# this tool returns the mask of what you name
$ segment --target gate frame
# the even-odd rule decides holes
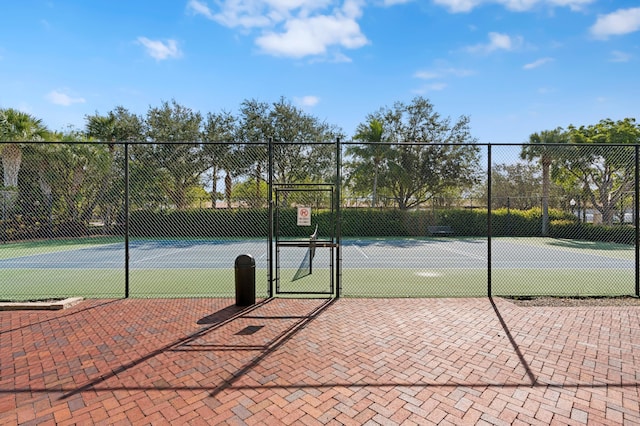
[[[274,229],[274,235],[275,241],[270,242],[275,248],[275,291],[274,295],[321,295],[332,296],[336,293],[335,280],[335,251],[336,227],[335,208],[334,204],[335,200],[335,185],[329,184],[300,183],[298,184],[274,184],[274,188],[276,196],[275,204]],[[279,192],[330,192],[330,212],[331,216],[330,227],[330,234],[329,239],[319,240],[315,242],[307,241],[296,239],[287,239],[281,240],[279,211],[280,207],[278,204],[279,199]],[[329,291],[280,291],[280,266],[279,255],[281,247],[300,247],[309,248],[312,246],[318,248],[330,248],[330,276]]]
[[[334,248],[335,261],[334,265],[335,273],[335,279],[333,291],[333,297],[337,299],[340,297],[342,290],[342,261],[341,238],[341,223],[342,219],[341,212],[342,170],[342,145],[340,137],[330,144],[335,145],[335,182],[331,184],[324,183],[324,185],[332,185],[334,196],[331,201],[334,218],[333,224],[334,240],[333,244]],[[274,286],[276,279],[274,273],[274,215],[275,213],[273,196],[275,184],[273,179],[274,173],[274,163],[273,138],[268,138],[268,177],[267,181],[268,185],[268,246],[267,253],[268,269],[267,273],[268,285],[268,297],[271,298],[275,296]],[[296,185],[293,182],[288,185]],[[323,185],[320,183],[312,185]]]

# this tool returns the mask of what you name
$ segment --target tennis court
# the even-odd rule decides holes
[[[635,248],[627,245],[541,238],[492,238],[490,252],[487,238],[344,238],[341,243],[341,295],[356,297],[466,297],[487,295],[489,278],[493,295],[628,295],[633,293],[635,278]],[[79,296],[90,297],[122,297],[125,291],[126,265],[125,240],[110,238],[84,239],[5,244],[0,246],[0,299]],[[268,293],[268,243],[266,239],[173,240],[147,239],[129,241],[129,283],[131,297],[229,297],[234,295],[234,261],[239,254],[251,254],[256,261],[257,297],[266,297]],[[282,291],[303,293],[326,289],[332,277],[330,266],[332,256],[329,248],[316,247],[312,274],[293,279],[308,251],[307,247],[283,247],[279,254],[279,284]]]

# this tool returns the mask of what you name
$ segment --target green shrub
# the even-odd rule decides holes
[[[142,211],[131,212],[130,220],[130,233],[132,237],[188,237],[192,238],[205,237],[260,237],[268,235],[268,211],[264,209],[220,209],[202,210],[195,210],[160,212]]]
[[[132,237],[183,237],[202,238],[267,237],[269,220],[268,208],[254,209],[214,209],[160,212],[136,211],[131,214],[130,231]],[[350,208],[341,210],[342,217],[341,230],[344,237],[389,237],[428,236],[428,226],[450,226],[456,236],[487,237],[487,211],[483,209],[469,209],[419,210],[405,211],[393,209]],[[595,241],[608,241],[629,244],[634,242],[635,230],[628,226],[606,226],[580,223],[574,215],[556,210],[550,210],[549,236],[556,238],[581,239]],[[542,214],[540,208],[525,211],[501,209],[492,211],[492,236],[519,236],[528,237],[541,235]],[[293,208],[277,210],[279,235],[285,237],[308,237],[317,223],[320,237],[326,238],[333,235],[331,210],[313,209],[312,227],[296,226],[297,209]]]
[[[591,223],[581,223],[575,220],[555,220],[550,223],[550,236],[557,238],[574,239],[590,241],[610,242],[624,244],[635,244],[635,228],[625,225],[605,226],[607,225],[595,225]]]

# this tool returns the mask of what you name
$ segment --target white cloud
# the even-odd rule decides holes
[[[365,0],[220,0],[210,7],[211,0],[189,0],[187,10],[195,15],[201,15],[213,21],[230,28],[238,28],[246,32],[255,30],[255,44],[265,53],[276,56],[299,58],[310,56],[319,56],[334,62],[347,62],[351,60],[340,51],[344,49],[357,49],[369,43],[368,39],[362,32],[358,22],[365,4]]]
[[[283,56],[299,58],[311,55],[324,55],[330,46],[338,46],[350,49],[358,48],[367,44],[368,40],[361,32],[357,22],[350,18],[342,16],[331,16],[321,15],[304,19],[293,19],[286,22],[284,32],[268,32],[256,39],[256,44],[265,52],[277,56]]]
[[[568,7],[575,11],[582,10],[584,6],[595,2],[597,0],[547,0],[551,5],[558,6]]]
[[[525,11],[529,10],[534,6],[540,2],[537,0],[503,0],[499,2],[504,5],[508,9],[514,11]]]
[[[204,16],[219,23],[220,24],[231,28],[240,27],[247,28],[264,27],[273,23],[263,12],[263,7],[258,2],[244,1],[240,0],[238,1],[227,1],[222,4],[220,12],[216,13],[212,13],[208,8],[204,14]],[[201,7],[199,10],[203,10]]]
[[[499,4],[510,10],[520,12],[530,10],[539,5],[545,5],[549,7],[568,7],[573,10],[581,10],[586,5],[594,2],[597,0],[434,0],[434,3],[443,6],[453,13],[469,12],[479,6],[486,4]]]
[[[605,39],[613,35],[622,35],[632,33],[640,30],[640,7],[637,8],[621,9],[606,15],[600,15],[595,23],[590,30],[592,35],[596,37],[596,38]]]
[[[522,69],[528,70],[537,68],[553,61],[554,61],[554,59],[549,57],[545,57],[537,60],[531,63],[525,64]]]
[[[137,42],[143,45],[146,49],[146,53],[157,60],[163,60],[171,58],[179,58],[182,54],[175,40],[170,39],[165,42],[158,40],[152,40],[145,37],[138,37]]]
[[[451,12],[455,13],[462,12],[469,12],[474,8],[482,3],[482,0],[434,0],[434,3],[441,5],[447,8]]]
[[[611,54],[610,62],[627,62],[631,59],[632,55],[628,53],[620,51],[612,51]]]
[[[332,0],[224,0],[216,2],[219,6],[214,14],[205,1],[201,0],[190,0],[187,7],[190,12],[204,16],[225,26],[232,28],[241,27],[247,29],[269,27],[283,22],[293,17],[305,17],[332,4]],[[346,0],[344,4],[360,3],[360,0]]]
[[[81,97],[73,97],[61,91],[57,90],[54,90],[45,95],[45,99],[54,104],[64,106],[69,106],[73,104],[81,103],[85,103],[87,101]]]
[[[445,83],[442,82],[438,83],[434,83],[430,85],[425,86],[425,89],[429,91],[439,91],[444,90],[448,85]]]
[[[512,39],[509,35],[492,32],[489,35],[490,42],[487,48],[490,51],[502,49],[507,50],[511,50],[513,45]]]
[[[446,83],[442,82],[438,82],[430,84],[424,85],[417,89],[413,90],[414,93],[421,95],[437,91],[441,91],[447,88],[448,86]]]
[[[416,78],[417,78],[425,80],[436,79],[441,77],[441,74],[437,72],[431,71],[419,71],[414,74],[415,79]]]
[[[422,95],[433,92],[445,90],[450,85],[444,81],[451,77],[467,77],[476,73],[474,71],[449,66],[445,61],[438,60],[432,70],[424,70],[414,73],[413,77],[422,80],[433,81],[423,85],[417,89],[413,90],[414,93]]]
[[[304,96],[300,98],[295,98],[297,104],[304,107],[312,107],[318,104],[320,100],[317,96],[307,95],[309,96]]]
[[[340,52],[338,52],[333,55],[333,57],[328,60],[329,62],[338,63],[348,63],[352,62],[352,59]]]
[[[187,5],[187,10],[196,15],[202,15],[209,19],[213,20],[214,16],[207,4],[197,0],[190,0]]]
[[[458,77],[467,77],[475,74],[475,71],[465,69],[453,68],[445,68],[441,71],[446,74],[451,75]]]
[[[391,6],[399,4],[404,4],[412,1],[414,0],[384,0],[383,3],[384,6]]]
[[[488,34],[489,42],[484,44],[479,44],[467,47],[467,51],[474,53],[491,53],[498,50],[504,50],[509,51],[514,50],[522,46],[523,42],[522,38],[518,36],[514,37],[504,34],[495,32],[491,32]]]

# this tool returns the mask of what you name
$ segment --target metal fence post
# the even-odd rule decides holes
[[[486,146],[488,150],[487,161],[488,172],[487,179],[487,220],[487,285],[488,297],[492,297],[492,264],[491,255],[492,251],[491,247],[492,223],[492,149],[491,143]]]
[[[125,272],[125,298],[129,298],[130,288],[130,272],[129,235],[130,230],[129,225],[129,143],[125,141],[124,148],[124,159],[125,195],[125,202],[124,206],[125,214],[124,213],[125,221]]]
[[[2,200],[3,198],[2,205],[2,243],[4,244],[8,238],[5,238],[6,234],[6,204],[5,193],[3,190],[2,195]]]
[[[274,282],[273,269],[273,258],[274,220],[273,197],[273,139],[269,137],[268,142],[268,219],[268,253],[268,297],[273,297],[274,292],[273,289]]]
[[[342,181],[341,183],[342,175],[342,151],[340,138],[336,138],[336,193],[335,197],[336,207],[335,217],[336,225],[336,298],[340,297],[342,288],[341,273],[341,191]]]
[[[638,168],[638,161],[640,161],[640,146],[636,144],[635,149],[635,180],[634,184],[635,188],[635,193],[633,221],[635,227],[636,245],[636,265],[635,269],[636,275],[636,297],[640,297],[640,221],[638,218],[638,204],[640,201],[640,171]]]

